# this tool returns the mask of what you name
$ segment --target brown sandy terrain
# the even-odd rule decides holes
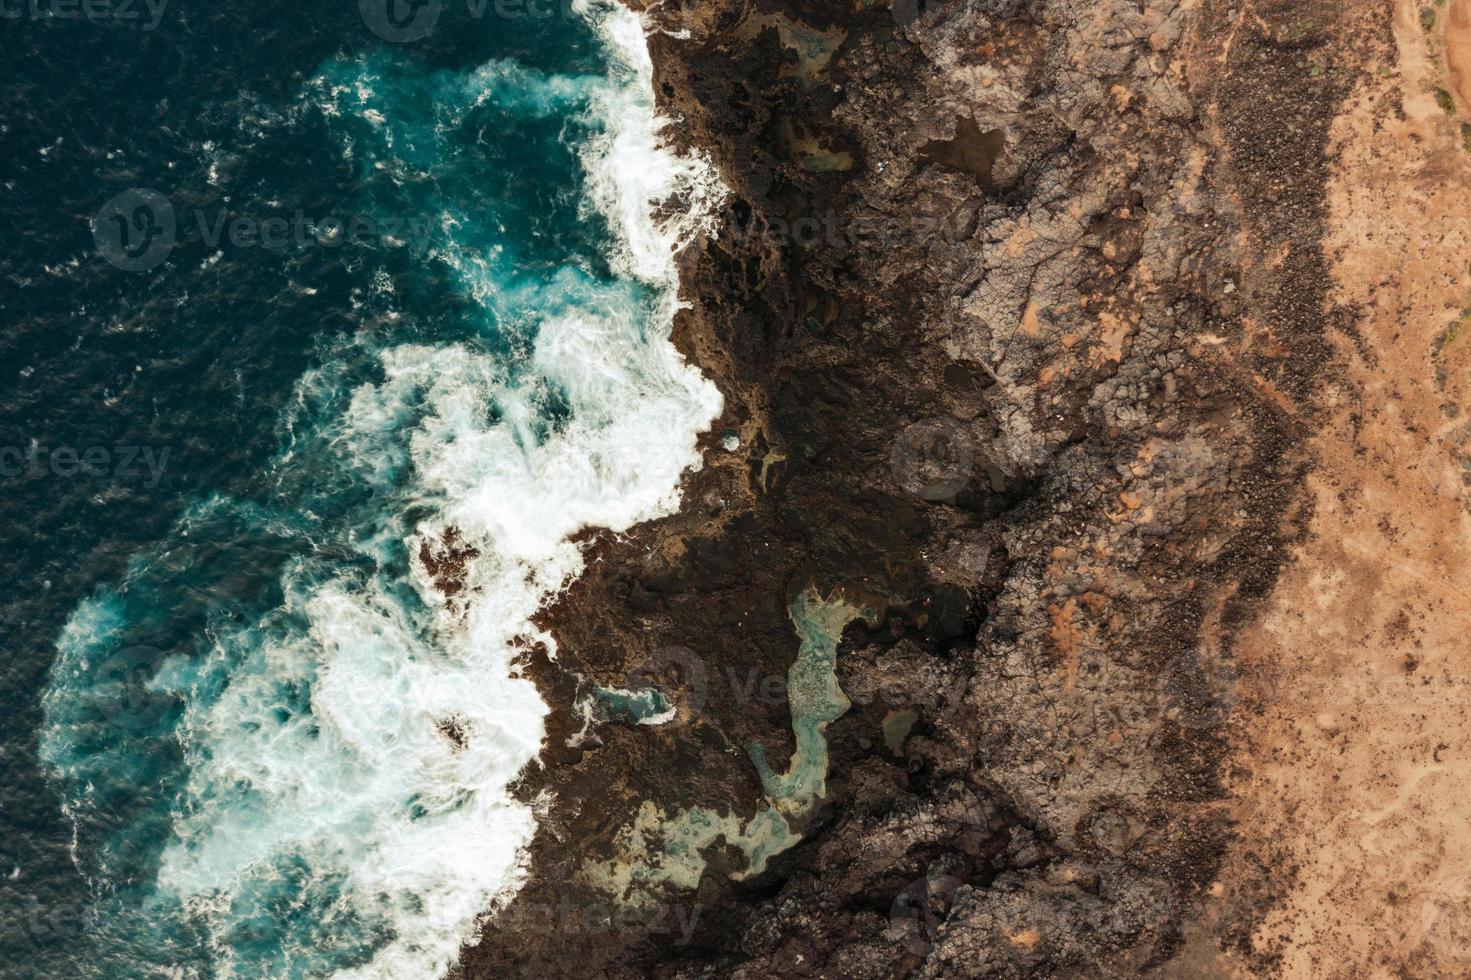
[[[1345,372],[1319,394],[1327,422],[1310,445],[1312,521],[1256,626],[1236,640],[1244,709],[1236,718],[1243,746],[1228,782],[1244,842],[1222,875],[1223,907],[1252,902],[1260,884],[1286,892],[1250,938],[1254,951],[1274,957],[1280,977],[1465,977],[1471,973],[1471,603],[1467,474],[1471,348],[1464,311],[1471,302],[1471,158],[1433,92],[1441,84],[1417,6],[1401,1],[1396,10],[1397,69],[1366,78],[1334,127],[1341,159],[1330,189],[1325,251],[1332,261],[1337,303],[1359,310],[1357,339],[1338,337]],[[1466,3],[1456,0],[1448,29],[1471,36]],[[1257,976],[1261,962],[1238,971]]]
[[[1463,109],[1471,105],[1471,0],[1450,0],[1447,9],[1447,19],[1444,36],[1446,61],[1449,79],[1455,92],[1459,97]]]

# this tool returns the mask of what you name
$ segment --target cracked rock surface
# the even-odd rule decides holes
[[[1237,4],[1218,0],[963,0],[879,6],[718,0],[648,6],[656,91],[676,141],[709,156],[732,193],[716,230],[680,255],[685,299],[674,340],[727,397],[677,516],[586,542],[595,560],[547,618],[562,649],[533,668],[554,710],[542,768],[526,776],[523,794],[546,802],[527,887],[464,955],[465,977],[1042,977],[1199,976],[1200,951],[1229,951],[1252,971],[1277,963],[1251,936],[1280,897],[1271,881],[1221,914],[1204,915],[1239,831],[1230,802],[1232,713],[1241,711],[1236,648],[1313,515],[1304,446],[1323,416],[1314,396],[1337,375],[1332,336],[1353,336],[1355,312],[1334,300],[1324,243],[1331,126],[1353,88],[1391,49],[1388,8],[1315,0]],[[782,683],[799,645],[788,608],[809,587],[871,608],[844,631],[835,676],[852,706],[828,726],[826,796],[791,824],[801,840],[749,877],[739,848],[712,844],[697,888],[610,895],[587,870],[620,859],[619,835],[648,800],[668,815],[693,807],[751,818],[764,798],[749,746],[783,761],[793,753],[793,714]],[[645,726],[583,715],[589,687],[633,687],[647,677],[679,707],[671,723]]]

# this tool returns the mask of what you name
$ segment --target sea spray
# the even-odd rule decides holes
[[[587,199],[618,229],[622,247],[617,250],[615,269],[648,280],[669,284],[675,277],[673,255],[700,233],[714,230],[725,190],[709,160],[697,149],[677,155],[661,148],[661,136],[671,121],[654,112],[652,66],[641,18],[619,5],[597,20],[598,30],[612,54],[619,85],[604,87],[593,99],[593,112],[608,123],[604,134],[589,141],[586,151],[590,159]],[[650,206],[662,206],[673,199],[684,205],[654,221]]]
[[[539,751],[546,708],[521,666],[527,648],[555,643],[531,621],[584,567],[571,535],[591,525],[620,531],[676,507],[679,474],[700,462],[694,440],[720,411],[720,395],[668,342],[677,302],[673,252],[708,223],[720,187],[704,162],[662,150],[641,23],[624,8],[591,3],[580,10],[604,47],[604,71],[553,74],[502,59],[465,72],[429,71],[406,54],[370,53],[329,63],[306,86],[299,111],[333,121],[341,160],[360,167],[367,204],[438,217],[424,264],[475,311],[467,331],[442,323],[414,325],[412,310],[377,317],[356,336],[323,344],[323,362],[300,378],[282,424],[282,449],[252,497],[214,496],[191,505],[166,540],[134,557],[128,575],[79,604],[58,644],[40,745],[80,834],[76,861],[94,885],[88,969],[98,976],[318,976],[390,978],[443,975],[486,913],[509,900],[524,880],[535,816],[507,788]],[[476,174],[475,164],[502,149],[477,143],[488,114],[546,141],[573,132],[574,145],[544,144],[548,160],[569,152],[582,166],[573,185],[581,227],[554,226],[518,194],[545,191],[522,174]],[[421,557],[453,539],[466,557],[458,602],[447,601]],[[135,666],[127,700],[97,665],[145,640],[160,653]],[[379,271],[362,297],[394,295],[403,285]],[[152,707],[134,726],[117,726],[119,705]]]

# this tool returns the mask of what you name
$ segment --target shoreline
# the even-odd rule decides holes
[[[1235,841],[1226,779],[1237,734],[1233,656],[1312,514],[1302,490],[1316,390],[1332,377],[1328,335],[1352,328],[1348,312],[1333,310],[1321,249],[1329,125],[1386,28],[1371,12],[1325,25],[1286,6],[1244,26],[1221,4],[1117,5],[1094,19],[1053,4],[1037,12],[946,20],[943,7],[909,18],[833,6],[809,22],[729,0],[696,10],[654,6],[649,41],[658,109],[677,118],[678,143],[709,153],[732,192],[721,226],[744,234],[700,239],[682,252],[675,346],[722,390],[725,411],[700,441],[705,468],[682,477],[680,511],[617,536],[598,532],[585,573],[545,615],[564,662],[532,668],[553,706],[540,768],[522,780],[525,797],[556,793],[533,844],[531,882],[463,960],[463,976],[805,975],[814,967],[854,975],[1091,975],[1086,968],[1142,972],[1233,948],[1255,970],[1272,964],[1245,941],[1291,883],[1273,879],[1217,908],[1217,876]],[[588,882],[589,865],[619,858],[619,836],[650,800],[668,815],[696,806],[749,817],[763,790],[747,746],[784,760],[795,750],[786,695],[752,693],[787,670],[798,647],[787,609],[806,587],[865,595],[878,614],[843,633],[835,676],[852,705],[830,725],[827,797],[795,826],[804,839],[747,883],[739,850],[714,845],[697,889],[665,891],[657,909],[700,911],[688,932],[613,921],[623,905]],[[574,673],[603,685],[656,673],[682,710],[670,726],[601,724],[579,748],[566,748]],[[852,235],[766,233],[816,216],[817,228],[891,222],[875,249],[855,247]],[[1118,66],[1109,20],[1134,33],[1139,52]],[[516,907],[582,910],[553,923],[517,920]],[[1285,85],[1303,111],[1289,118],[1270,107]],[[1081,63],[1065,84],[1048,85],[1049,65]]]

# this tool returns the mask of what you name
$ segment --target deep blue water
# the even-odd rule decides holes
[[[581,568],[567,535],[587,524],[622,527],[672,506],[674,485],[719,397],[668,345],[671,231],[648,224],[646,206],[674,191],[698,198],[705,175],[652,150],[648,89],[626,14],[602,8],[511,18],[448,3],[433,23],[377,20],[351,4],[168,2],[156,18],[142,4],[103,18],[0,18],[6,91],[0,103],[0,267],[0,544],[10,572],[0,580],[5,711],[1,713],[0,974],[6,977],[431,976],[444,970],[482,912],[514,891],[533,818],[503,791],[540,744],[543,704],[515,667],[533,611]],[[469,605],[443,602],[416,557],[452,529],[482,553],[470,570]],[[448,723],[469,734],[463,746],[442,735]]]

